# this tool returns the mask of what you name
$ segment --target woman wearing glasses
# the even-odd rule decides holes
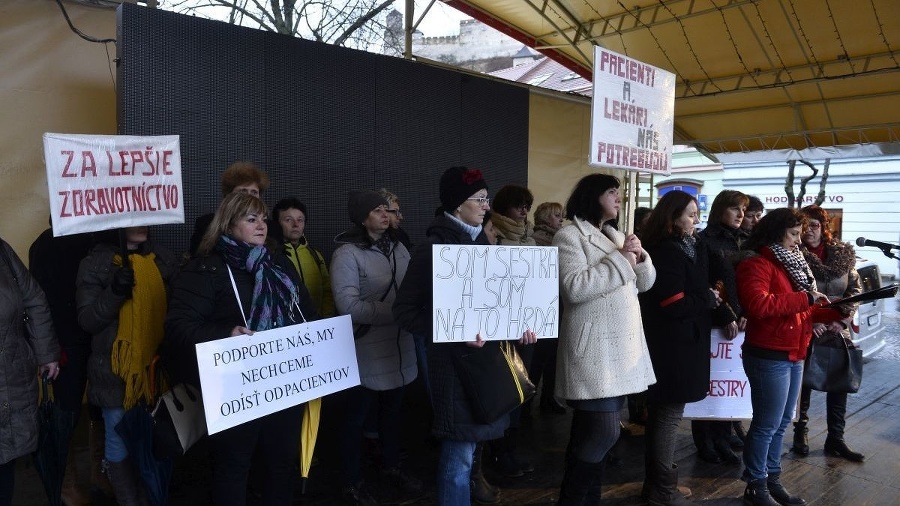
[[[468,342],[431,344],[428,351],[429,370],[434,414],[432,432],[441,442],[437,474],[437,504],[441,506],[469,505],[471,501],[470,482],[476,443],[502,437],[509,421],[506,415],[488,424],[476,421],[456,370],[454,356],[500,346],[499,341],[483,341],[480,336],[472,336],[477,340]],[[440,180],[439,193],[441,205],[439,212],[426,231],[427,238],[416,250],[394,305],[394,314],[401,327],[415,334],[432,336],[432,245],[439,244],[488,245],[488,240],[483,231],[482,224],[485,214],[490,208],[490,200],[487,196],[487,185],[480,170],[463,167],[452,167],[444,172]],[[531,344],[537,340],[534,333],[526,330],[519,342]]]
[[[860,278],[855,268],[856,257],[853,246],[833,237],[829,228],[829,217],[828,212],[815,204],[802,208],[801,213],[808,219],[808,225],[802,236],[802,252],[813,273],[818,288],[832,300],[857,295],[863,291]],[[827,455],[843,458],[855,462],[861,462],[865,459],[864,455],[849,448],[844,440],[844,434],[847,394],[828,392],[826,396],[827,436],[824,446]],[[827,325],[819,323],[813,325],[814,339],[820,342],[836,341],[840,347],[840,339],[851,339],[847,326],[859,304],[850,303],[841,305],[838,309],[844,317],[843,321]],[[805,456],[809,454],[808,433],[807,426],[811,395],[811,388],[803,387],[801,391],[798,418],[794,425],[793,452]]]

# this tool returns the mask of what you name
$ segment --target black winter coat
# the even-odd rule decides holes
[[[742,314],[742,310],[738,296],[736,281],[735,266],[741,258],[740,247],[743,237],[739,230],[734,230],[722,224],[710,224],[698,234],[702,246],[708,250],[711,262],[711,281],[721,280],[724,284],[726,305],[721,305],[714,314],[714,326],[723,326],[737,320]]]
[[[656,281],[651,289],[638,295],[640,302],[645,334],[657,382],[649,387],[650,400],[661,403],[685,403],[698,401],[706,397],[709,389],[710,371],[710,349],[711,311],[715,304],[715,298],[710,290],[709,275],[709,252],[698,243],[694,260],[688,257],[673,238],[646,248],[656,266]]]
[[[474,240],[448,217],[441,215],[436,217],[427,230],[427,239],[416,248],[393,306],[394,317],[399,326],[415,335],[428,336],[428,356],[429,378],[431,384],[434,415],[432,431],[436,437],[461,441],[484,441],[502,437],[509,423],[509,417],[505,415],[491,424],[478,423],[473,418],[469,403],[454,365],[454,357],[466,353],[480,351],[462,343],[431,343],[432,325],[432,245],[439,244],[487,245],[488,241],[483,232]],[[501,345],[496,341],[488,341],[481,350]]]
[[[209,256],[194,258],[183,269],[173,282],[166,320],[162,356],[165,367],[175,382],[186,382],[195,386],[200,386],[195,344],[229,337],[235,326],[245,326],[244,318],[238,305],[225,262],[219,254],[215,253]],[[305,287],[292,264],[284,255],[274,254],[273,259],[291,278],[298,290],[300,308],[307,322],[320,318]],[[243,269],[232,269],[244,313],[250,315],[253,288],[255,281],[253,275]]]

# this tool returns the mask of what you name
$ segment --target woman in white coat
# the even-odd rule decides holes
[[[642,325],[638,294],[649,289],[655,281],[655,268],[636,235],[624,235],[607,222],[616,218],[620,208],[619,181],[610,175],[594,174],[581,178],[566,204],[567,218],[573,222],[563,227],[554,237],[553,245],[559,247],[560,293],[563,306],[557,361],[556,397],[565,399],[574,412],[559,505],[596,504],[600,500],[602,460],[619,437],[619,412],[624,405],[626,395],[644,391],[655,379]]]

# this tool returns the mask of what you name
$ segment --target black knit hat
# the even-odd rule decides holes
[[[363,223],[367,218],[370,212],[381,205],[388,206],[387,202],[381,195],[374,191],[364,190],[351,191],[348,195],[348,212],[351,222],[358,225]]]
[[[469,198],[480,190],[487,189],[487,185],[480,170],[459,166],[447,169],[441,176],[439,187],[439,197],[444,211],[451,213]]]

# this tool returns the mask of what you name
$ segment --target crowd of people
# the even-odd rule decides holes
[[[711,332],[717,327],[728,340],[744,332],[743,365],[751,387],[752,420],[747,431],[739,421],[694,421],[691,428],[700,459],[744,466],[744,505],[803,505],[806,501],[789,493],[780,481],[782,440],[800,400],[792,451],[807,456],[810,389],[801,389],[803,361],[812,340],[849,338],[848,325],[856,308],[852,303],[826,309],[822,303],[862,292],[852,246],[831,236],[828,213],[817,206],[764,210],[758,198],[726,189],[713,202],[705,230],[697,232],[701,212],[696,198],[678,190],[666,193],[653,208],[635,211],[635,233],[621,232],[622,204],[619,179],[600,173],[583,177],[565,203],[541,202],[529,220],[535,196],[525,187],[508,183],[491,199],[486,175],[476,168],[452,167],[443,172],[436,187],[434,219],[416,243],[403,231],[399,197],[386,189],[349,191],[347,201],[348,228],[334,238],[336,250],[329,260],[305,238],[309,208],[298,197],[282,197],[269,212],[261,197],[270,178],[253,163],[237,162],[222,175],[222,201],[214,213],[198,217],[186,261],[152,241],[147,226],[58,238],[45,230],[30,249],[30,272],[6,243],[0,241],[3,304],[0,308],[0,359],[6,372],[0,382],[0,506],[11,504],[16,460],[37,446],[36,403],[39,377],[53,381],[59,406],[78,417],[87,391],[92,498],[107,497],[124,506],[146,504],[147,494],[129,451],[128,436],[115,429],[131,407],[152,402],[155,385],[151,371],[160,355],[170,381],[200,386],[195,344],[336,316],[351,315],[360,385],[343,392],[339,426],[340,502],[355,505],[379,504],[362,476],[364,440],[375,437],[380,445],[379,480],[409,498],[422,495],[425,480],[434,480],[440,506],[499,503],[502,491],[487,481],[482,470],[488,458],[500,475],[517,479],[535,468],[517,449],[523,416],[529,416],[532,400],[490,421],[474,411],[458,367],[464,355],[497,353],[502,343],[474,335],[465,342],[432,343],[432,248],[435,244],[558,247],[560,307],[559,339],[541,339],[528,329],[513,343],[539,393],[539,410],[545,416],[573,413],[558,505],[600,504],[603,465],[621,434],[620,414],[627,404],[631,421],[646,425],[643,501],[655,505],[689,505],[691,491],[679,485],[674,442],[687,404],[705,398],[709,389]],[[208,436],[213,505],[244,505],[253,466],[261,467],[263,504],[291,504],[304,407],[300,404]],[[437,452],[437,476],[427,477],[401,466],[404,390],[420,376],[426,388]],[[844,441],[847,394],[827,394],[827,454],[858,462],[865,458]],[[69,506],[89,503],[69,458],[62,499]]]

